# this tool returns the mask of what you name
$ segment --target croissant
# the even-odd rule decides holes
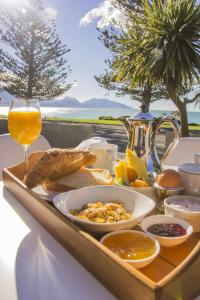
[[[32,188],[38,185],[42,184],[43,181],[47,179],[54,180],[67,175],[77,170],[83,166],[86,166],[92,164],[96,161],[96,156],[89,151],[85,151],[73,149],[74,150],[64,149],[60,149],[54,148],[45,152],[45,153],[27,174],[24,179],[25,184],[30,188]]]

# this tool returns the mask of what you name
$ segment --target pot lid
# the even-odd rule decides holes
[[[127,119],[130,120],[145,120],[149,121],[154,119],[154,116],[149,112],[144,113],[142,112],[138,112],[134,114]]]
[[[200,175],[200,165],[198,164],[192,163],[188,163],[186,164],[180,165],[179,167],[179,171],[181,171],[187,173],[193,174]]]

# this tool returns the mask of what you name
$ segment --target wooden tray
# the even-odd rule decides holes
[[[128,300],[152,300],[157,299],[161,300],[182,299],[186,299],[191,300],[200,293],[200,233],[193,234],[190,239],[181,245],[171,248],[162,248],[159,257],[154,260],[151,264],[144,268],[139,270],[136,269],[116,256],[108,249],[99,243],[97,239],[86,232],[82,231],[79,227],[74,224],[53,207],[51,203],[44,200],[37,194],[25,186],[22,181],[25,171],[25,163],[3,170],[3,178],[4,184],[29,211],[48,231],[56,240],[60,243],[119,299]],[[30,168],[43,153],[39,152],[30,157],[29,162]]]

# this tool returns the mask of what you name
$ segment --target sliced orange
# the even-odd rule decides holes
[[[144,187],[149,187],[149,186],[145,181],[138,179],[134,180],[136,181],[130,183],[130,186],[133,187],[139,188]]]
[[[127,173],[128,181],[131,182],[135,181],[136,177],[137,179],[137,174],[134,169],[130,166],[127,166]]]

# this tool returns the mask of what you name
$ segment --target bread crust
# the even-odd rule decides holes
[[[96,156],[89,151],[85,151],[73,149],[74,150],[54,148],[45,152],[44,154],[33,167],[28,173],[25,177],[24,181],[26,185],[30,188],[32,188],[43,183],[44,180],[48,179],[52,181],[65,176],[77,170],[83,166],[87,166],[93,164],[96,160]]]

